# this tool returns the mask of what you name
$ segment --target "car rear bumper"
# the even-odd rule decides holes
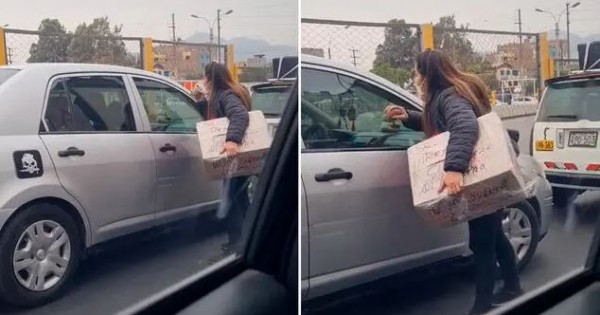
[[[600,176],[592,175],[571,174],[567,174],[550,172],[546,172],[546,177],[553,187],[562,188],[581,190],[600,190]]]

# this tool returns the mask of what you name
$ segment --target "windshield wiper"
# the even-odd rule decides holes
[[[576,120],[580,118],[579,117],[575,115],[563,114],[565,115],[548,115],[547,118],[557,118],[572,119]]]

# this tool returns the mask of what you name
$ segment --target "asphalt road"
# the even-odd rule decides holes
[[[219,225],[208,214],[197,218],[189,219],[184,222],[158,230],[116,240],[105,246],[82,263],[72,286],[65,296],[53,303],[34,309],[27,310],[19,309],[6,305],[0,304],[0,314],[39,315],[57,314],[64,315],[101,315],[113,314],[170,286],[215,262],[221,255],[220,245],[226,241],[226,237]]]
[[[472,304],[474,290],[470,266],[459,268],[452,268],[430,275],[424,275],[411,278],[408,283],[400,283],[404,278],[398,279],[398,284],[380,286],[376,284],[369,286],[362,292],[353,292],[346,297],[339,298],[322,304],[312,305],[311,310],[302,313],[313,315],[343,314],[347,315],[358,314],[385,315],[390,314],[413,315],[439,314],[450,315],[466,314]],[[582,194],[569,209],[554,209],[555,216],[548,234],[540,244],[531,262],[521,274],[522,284],[525,290],[532,290],[572,271],[584,265],[591,242],[600,206],[600,192]]]

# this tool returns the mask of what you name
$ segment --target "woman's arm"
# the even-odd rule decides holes
[[[249,124],[249,117],[247,109],[243,104],[240,98],[230,91],[225,91],[221,97],[221,102],[223,102],[225,116],[229,119],[229,125],[226,137],[226,141],[241,144],[242,142]]]
[[[455,98],[442,105],[442,115],[444,116],[450,136],[445,159],[444,171],[449,171],[465,173],[468,170],[475,146],[479,138],[479,125],[472,105],[462,98]]]
[[[404,126],[411,129],[415,131],[423,131],[422,117],[422,113],[418,111],[410,110],[406,110],[408,115],[408,118],[403,122]]]

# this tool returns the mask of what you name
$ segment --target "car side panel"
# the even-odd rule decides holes
[[[83,222],[86,233],[86,245],[89,246],[93,244],[93,240],[91,236],[88,216],[84,209],[62,186],[59,181],[52,161],[43,143],[38,135],[33,135],[29,136],[0,136],[0,176],[3,180],[0,183],[0,231],[3,226],[14,214],[16,210],[25,204],[38,199],[45,198],[55,198],[63,200],[73,205],[78,212]],[[19,179],[16,174],[17,169],[13,160],[13,152],[21,150],[35,150],[40,153],[43,172],[43,176],[24,179]]]
[[[462,225],[444,229],[430,225],[419,216],[413,208],[406,152],[398,151],[368,151],[358,152],[303,153],[302,177],[305,181],[308,198],[310,241],[310,278],[322,275],[366,265],[408,255],[446,248],[446,256],[450,257],[464,252],[464,245],[467,238],[466,226]],[[334,167],[353,173],[353,178],[348,181],[336,181],[321,183],[315,181],[315,174],[326,172]]]
[[[310,231],[308,227],[308,211],[306,195],[303,180],[301,180],[301,199],[301,244],[301,275],[302,285],[301,290],[303,298],[308,295],[309,288],[310,286],[309,281],[310,271],[309,273],[310,241]]]

